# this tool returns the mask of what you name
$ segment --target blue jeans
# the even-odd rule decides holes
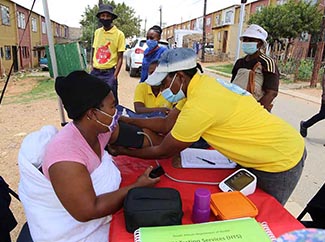
[[[307,156],[306,148],[301,159],[296,166],[286,171],[274,173],[261,171],[250,168],[245,168],[252,172],[257,178],[257,186],[266,192],[274,197],[283,205],[286,203],[296,186],[300,178],[304,166],[304,162]]]
[[[107,69],[103,70],[97,69],[94,68],[91,72],[90,74],[95,76],[105,81],[111,88],[113,93],[116,100],[116,104],[120,103],[119,102],[118,97],[118,82],[115,78],[114,76],[115,68]]]

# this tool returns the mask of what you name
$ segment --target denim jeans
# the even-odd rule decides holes
[[[117,78],[116,80],[114,76],[115,68],[105,70],[93,69],[90,74],[95,76],[105,81],[111,88],[113,93],[116,100],[116,104],[118,104],[118,83]]]
[[[286,203],[296,186],[301,176],[307,154],[306,148],[301,159],[296,166],[286,171],[274,173],[261,171],[249,168],[245,168],[252,172],[257,178],[257,186],[266,192],[274,197],[283,205]]]
[[[310,127],[321,120],[325,119],[325,101],[322,101],[321,107],[319,113],[318,113],[312,117],[308,120],[303,123],[303,127],[308,128]]]

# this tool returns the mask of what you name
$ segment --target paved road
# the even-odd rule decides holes
[[[302,176],[295,190],[286,205],[286,208],[295,216],[297,216],[316,192],[321,187],[325,180],[325,146],[322,145],[325,144],[325,122],[319,122],[309,129],[307,138],[305,140],[308,154]],[[284,119],[299,131],[299,126],[300,120],[307,119],[319,111],[320,105],[314,102],[312,102],[286,94],[280,93],[277,98],[273,109],[273,113]],[[223,79],[228,80],[230,79],[210,72],[204,71],[211,75]],[[130,78],[128,81],[132,83],[137,82],[137,78]],[[126,77],[127,75],[122,76]]]
[[[297,216],[322,185],[325,181],[325,138],[325,122],[321,121],[308,130],[308,135],[305,139],[308,154],[302,176],[295,190],[286,205],[287,209],[295,216]],[[300,98],[295,97],[293,92],[290,91],[290,95],[286,95],[286,90],[282,93],[280,93],[276,99],[272,112],[289,123],[299,131],[299,124],[301,120],[305,120],[307,119],[319,111],[320,104]],[[229,80],[230,79],[210,72],[207,73],[225,80]]]

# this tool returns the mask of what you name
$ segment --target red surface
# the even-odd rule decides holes
[[[247,197],[255,204],[259,212],[256,220],[260,222],[267,222],[273,233],[277,237],[286,232],[304,228],[304,226],[298,221],[276,200],[271,196],[259,189],[257,189],[254,194]],[[159,160],[160,163],[168,174],[175,178],[184,180],[216,182],[220,181],[225,178],[235,170],[217,169],[185,169],[173,168],[170,160]],[[174,182],[165,176],[161,176],[161,182],[157,184],[157,187],[171,187],[177,189],[181,195],[184,215],[182,221],[183,224],[188,224],[192,223],[191,218],[191,214],[194,197],[194,191],[198,188],[208,188],[212,193],[221,192],[217,185],[203,185]],[[122,182],[121,186],[123,186],[134,182],[138,176],[142,174],[146,168],[150,165],[156,166],[155,161],[145,160],[124,156],[120,156],[114,158],[122,174]],[[109,241],[112,242],[134,242],[133,234],[126,232],[123,210],[123,208],[114,215],[111,223]],[[211,212],[210,221],[218,220]]]

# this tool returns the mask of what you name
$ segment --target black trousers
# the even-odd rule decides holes
[[[303,125],[305,128],[309,128],[310,127],[321,120],[325,119],[325,101],[322,101],[321,107],[319,113],[318,113],[312,117],[308,120],[303,123]]]

